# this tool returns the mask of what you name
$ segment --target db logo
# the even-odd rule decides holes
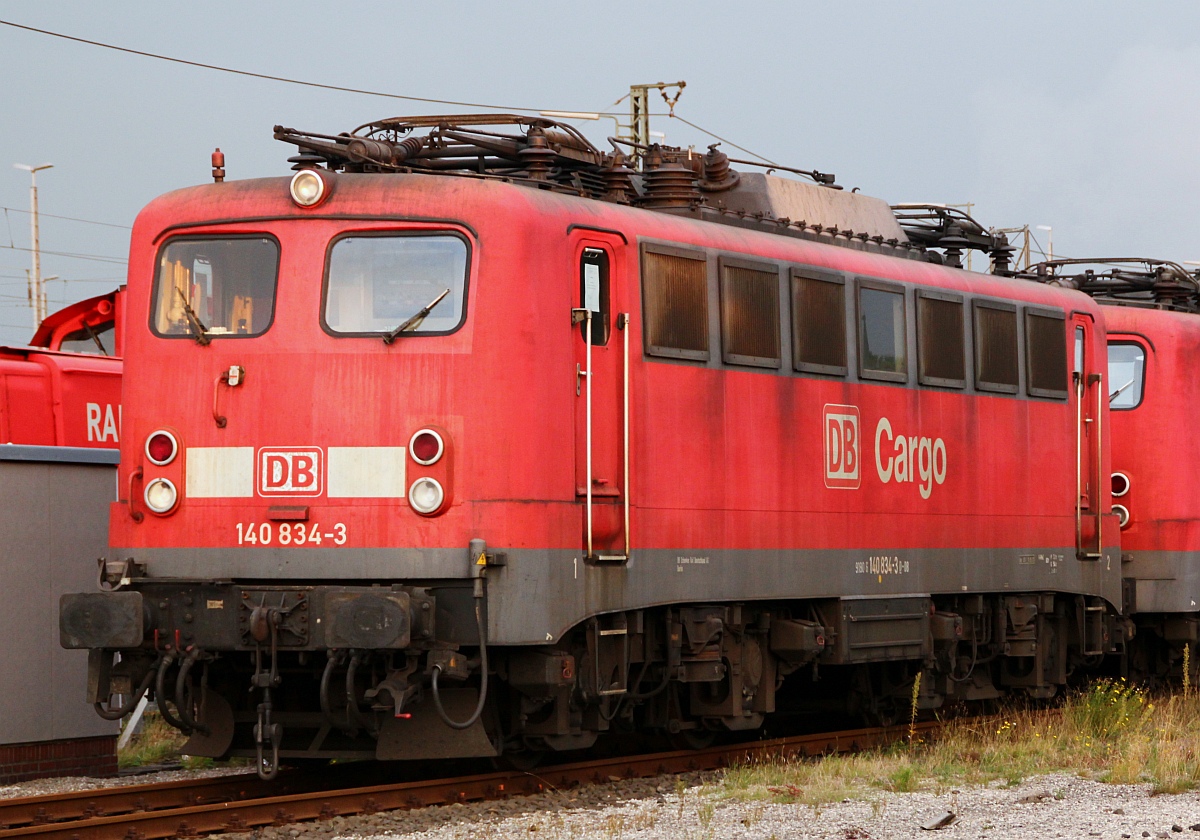
[[[841,489],[858,489],[860,482],[859,409],[855,406],[826,404],[823,411],[825,483],[828,488]]]
[[[319,448],[280,447],[280,448],[260,448],[258,456],[258,489],[261,496],[316,496],[322,492],[322,454]]]

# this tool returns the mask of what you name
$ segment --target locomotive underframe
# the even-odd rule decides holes
[[[840,713],[880,724],[953,703],[993,700],[1012,692],[1043,700],[1057,694],[1078,673],[1102,668],[1108,655],[1123,655],[1135,629],[1101,597],[1055,592],[896,595],[671,605],[594,615],[545,646],[494,646],[485,661],[471,605],[487,608],[482,575],[476,581],[446,580],[387,586],[290,586],[141,579],[124,591],[78,596],[64,607],[64,630],[92,627],[92,637],[72,636],[76,646],[90,648],[89,698],[103,712],[116,694],[130,702],[149,687],[169,721],[193,736],[184,750],[193,755],[254,755],[271,773],[279,760],[322,758],[428,759],[588,748],[606,731],[656,731],[688,744],[703,743],[713,732],[759,728],[770,714]],[[437,699],[442,716],[462,721],[478,703],[483,712],[463,733],[443,723],[433,701],[435,674],[443,677]],[[479,703],[480,671],[487,662],[487,704]],[[232,708],[225,698],[245,698]]]

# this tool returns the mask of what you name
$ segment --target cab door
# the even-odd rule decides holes
[[[573,343],[575,350],[575,493],[581,519],[581,546],[589,563],[624,563],[629,556],[628,439],[629,394],[628,379],[628,320],[622,264],[623,238],[578,230],[573,240]]]
[[[1091,317],[1082,313],[1073,313],[1070,322],[1072,330],[1072,396],[1075,411],[1076,443],[1076,546],[1078,559],[1099,559],[1102,555],[1102,508],[1104,501],[1104,484],[1102,480],[1102,427],[1105,398],[1099,359],[1094,346],[1094,323]]]

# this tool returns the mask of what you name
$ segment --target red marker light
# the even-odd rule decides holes
[[[160,430],[151,434],[147,441],[145,449],[148,459],[156,465],[161,466],[168,464],[175,458],[178,450],[178,445],[174,436],[168,432]]]
[[[410,441],[410,449],[412,457],[417,463],[428,466],[439,460],[443,453],[444,445],[441,436],[435,431],[428,429],[423,429],[414,434]]]

